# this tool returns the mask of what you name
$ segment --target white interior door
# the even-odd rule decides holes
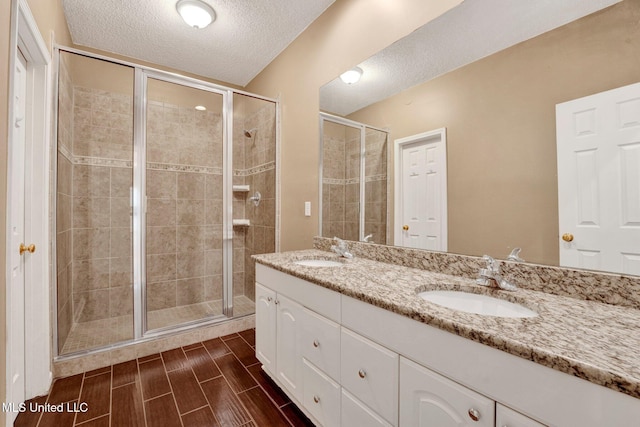
[[[640,275],[640,83],[638,83],[556,105],[558,173],[560,258],[560,266],[574,267]]]
[[[445,128],[401,139],[395,142],[396,147],[395,166],[396,193],[395,228],[394,232],[395,244],[408,247],[442,251],[447,251],[447,195],[446,162],[446,139]]]
[[[14,123],[12,123],[12,139],[10,149],[11,170],[9,187],[11,192],[9,201],[10,253],[10,279],[7,298],[7,340],[9,349],[8,354],[8,379],[7,401],[16,404],[22,403],[25,399],[25,334],[24,311],[25,279],[25,264],[29,251],[23,252],[20,248],[24,245],[25,229],[25,181],[26,113],[27,77],[26,60],[19,51],[15,62],[13,95]],[[15,418],[15,412],[11,415]]]

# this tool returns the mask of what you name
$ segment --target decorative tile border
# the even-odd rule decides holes
[[[208,173],[209,174],[222,175],[222,167],[211,167],[199,166],[185,165],[173,164],[157,163],[147,162],[147,169],[159,170],[179,172]]]
[[[132,160],[122,160],[105,158],[101,158],[80,156],[74,156],[72,163],[75,165],[85,165],[98,166],[113,167],[132,168]]]
[[[65,147],[60,147],[59,152],[74,165],[85,165],[109,167],[113,167],[132,168],[132,161],[116,159],[81,156],[73,156]],[[179,172],[202,173],[217,175],[222,175],[224,170],[220,167],[212,167],[162,163],[148,162],[146,169]],[[274,161],[248,169],[234,169],[233,176],[248,176],[275,169],[275,163]]]
[[[275,161],[271,161],[248,169],[234,169],[233,175],[242,177],[253,175],[271,170],[275,169]]]
[[[323,184],[335,185],[339,185],[356,184],[360,182],[360,177],[356,178],[343,179],[327,178],[322,179]],[[380,175],[374,175],[365,177],[365,182],[383,181],[387,179],[387,175],[385,173]]]

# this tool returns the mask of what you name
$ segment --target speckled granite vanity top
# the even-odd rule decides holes
[[[344,263],[339,267],[320,268],[297,265],[295,261],[306,259],[339,259],[330,252],[313,249],[300,251],[259,255],[253,257],[257,262],[316,284],[492,347],[635,397],[640,399],[640,310],[631,308],[523,289],[513,292],[489,289],[475,285],[472,279],[390,264],[357,257]],[[417,296],[418,292],[437,289],[462,290],[496,296],[518,303],[536,311],[540,315],[532,318],[502,318],[471,314],[453,310],[425,301]]]

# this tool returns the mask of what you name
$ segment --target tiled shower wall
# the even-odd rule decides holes
[[[129,198],[129,189],[131,185],[132,133],[132,95],[118,94],[74,86],[70,78],[68,56],[60,55],[57,172],[56,249],[58,336],[58,348],[62,350],[73,324],[132,313],[131,253],[131,232]]]
[[[344,137],[335,132],[328,132],[323,135],[323,201],[322,234],[326,237],[338,237],[349,240],[359,240],[360,164],[360,134],[345,126]],[[373,234],[373,242],[386,243],[387,225],[387,133],[366,128],[365,137],[365,235]]]
[[[359,131],[354,131],[350,128],[345,127],[344,135],[324,135],[323,140],[323,214],[322,225],[323,235],[327,237],[338,237],[350,240],[359,240],[359,211],[360,189],[360,140]]]
[[[276,251],[276,175],[275,171],[276,151],[276,121],[274,104],[265,102],[264,106],[243,120],[244,129],[256,129],[254,136],[250,138],[244,137],[243,133],[234,129],[234,134],[239,136],[242,141],[237,140],[233,147],[238,146],[243,152],[237,153],[239,161],[234,160],[234,182],[249,185],[249,193],[236,193],[235,198],[238,202],[234,204],[234,218],[240,218],[243,212],[243,218],[249,219],[251,226],[247,228],[236,227],[236,232],[244,233],[244,248],[240,251],[234,251],[234,257],[238,256],[238,263],[234,262],[234,273],[236,268],[243,270],[242,286],[238,283],[234,283],[236,291],[240,287],[248,298],[255,300],[255,264],[251,259],[251,255]],[[257,206],[248,199],[258,190],[262,197],[259,205]],[[236,267],[241,262],[245,265]]]
[[[75,86],[73,90],[73,202],[72,213],[73,235],[72,245],[73,269],[72,284],[74,322],[83,322],[131,314],[133,305],[132,292],[132,262],[130,189],[132,185],[132,171],[131,167],[133,147],[132,95],[107,92]]]
[[[147,310],[156,310],[222,299],[222,120],[220,114],[209,111],[199,111],[166,103],[150,101],[148,106],[147,129],[147,260]]]
[[[388,192],[387,183],[387,134],[384,132],[367,128],[365,135],[365,226],[364,235],[373,235],[370,241],[381,244],[387,244],[387,196]]]

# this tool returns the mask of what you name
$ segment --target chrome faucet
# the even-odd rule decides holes
[[[335,244],[331,246],[331,250],[341,256],[349,259],[353,258],[353,254],[349,252],[349,249],[346,241],[343,240],[336,237],[334,237],[333,241],[334,239]]]
[[[374,241],[370,240],[373,236],[373,234],[369,234],[363,238],[362,241],[362,242],[369,243],[374,243],[372,242]]]
[[[478,278],[476,280],[476,284],[509,291],[514,291],[518,289],[516,285],[509,282],[501,275],[499,267],[494,259],[488,255],[484,255],[483,258],[487,263],[487,267],[479,270]]]

